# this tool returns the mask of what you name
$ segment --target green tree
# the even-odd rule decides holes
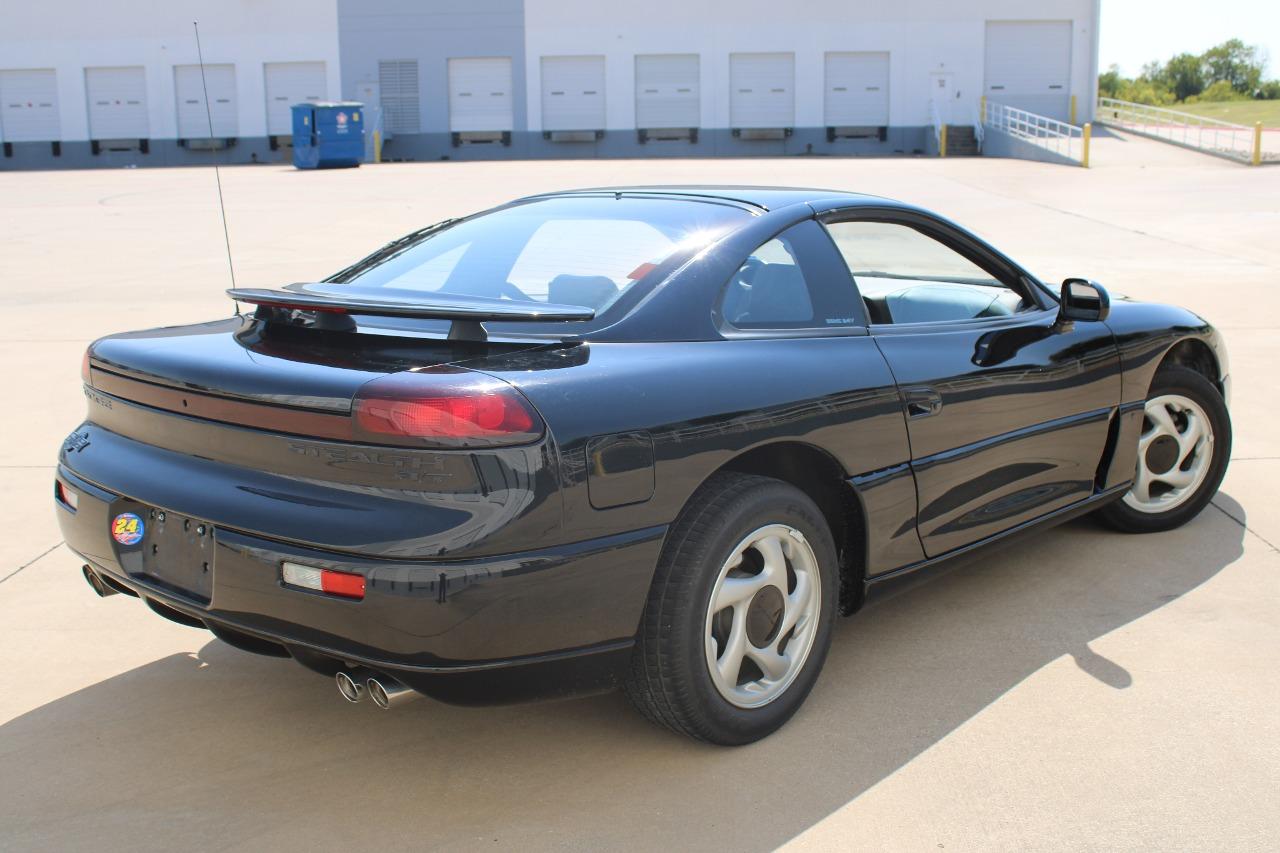
[[[1247,97],[1266,99],[1280,99],[1280,80],[1263,81],[1262,76],[1266,57],[1258,47],[1245,45],[1241,39],[1230,39],[1198,56],[1187,53],[1176,55],[1166,62],[1153,61],[1144,64],[1139,75],[1133,79],[1123,77],[1115,64],[1098,76],[1099,96],[1159,106],[1182,102],[1232,100]]]
[[[1202,92],[1206,87],[1205,70],[1205,63],[1202,57],[1185,52],[1170,59],[1165,65],[1156,79],[1171,90],[1176,100],[1183,101]]]
[[[1234,89],[1230,83],[1224,80],[1219,80],[1207,87],[1197,96],[1192,96],[1187,102],[1222,102],[1246,99],[1247,97]]]
[[[1231,39],[1206,51],[1203,56],[1209,82],[1226,81],[1237,92],[1251,96],[1258,88],[1262,78],[1263,64],[1257,47],[1245,45],[1240,39]]]
[[[1107,71],[1099,75],[1098,87],[1100,97],[1119,98],[1123,85],[1129,82],[1121,76],[1118,65],[1112,64]]]

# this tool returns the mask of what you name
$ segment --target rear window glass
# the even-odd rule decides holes
[[[598,315],[670,259],[694,253],[749,217],[748,213],[734,206],[700,201],[610,195],[605,197],[561,197],[512,206],[459,223],[400,246],[392,245],[334,277],[333,281],[402,290],[593,307]]]

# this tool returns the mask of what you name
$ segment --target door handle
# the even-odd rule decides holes
[[[912,419],[932,416],[938,414],[942,409],[943,404],[941,396],[936,390],[926,387],[915,387],[902,390],[908,418]]]

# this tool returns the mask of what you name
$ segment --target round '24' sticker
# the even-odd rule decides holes
[[[113,519],[111,530],[113,538],[122,545],[134,545],[142,540],[144,533],[144,523],[141,517],[134,513],[126,512],[118,515]]]

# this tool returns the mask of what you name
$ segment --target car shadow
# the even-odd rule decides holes
[[[521,846],[768,850],[799,834],[908,763],[1051,661],[1070,655],[1083,676],[1122,691],[1143,677],[1091,647],[1091,642],[1183,596],[1236,560],[1243,551],[1243,508],[1223,494],[1198,519],[1180,530],[1153,536],[1122,536],[1084,519],[1035,535],[939,576],[903,588],[839,624],[826,670],[807,704],[789,725],[761,743],[735,750],[695,744],[647,724],[616,694],[547,704],[489,708],[454,708],[425,699],[389,713],[341,701],[332,684],[286,661],[254,657],[212,640],[195,655],[172,655],[58,699],[0,726],[0,820],[6,848],[170,850],[176,847],[404,849]]]

